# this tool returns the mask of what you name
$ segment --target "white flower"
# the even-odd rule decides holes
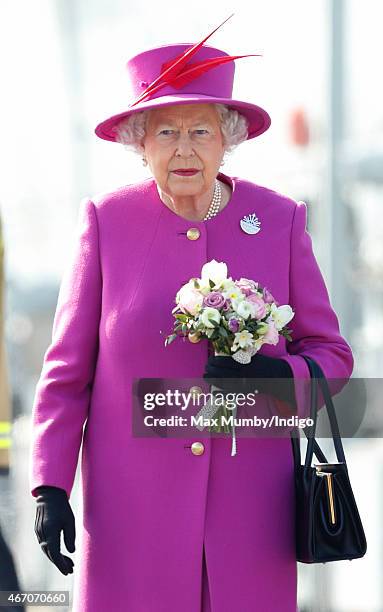
[[[214,259],[209,262],[203,265],[201,272],[201,277],[202,285],[204,286],[209,284],[209,279],[213,281],[217,287],[227,278],[227,267],[226,263],[222,262],[218,262]]]
[[[199,290],[203,296],[205,296],[209,294],[212,290],[212,289],[208,280],[209,279],[200,279],[199,282]]]
[[[249,317],[253,318],[255,317],[256,309],[255,305],[245,299],[232,300],[232,305],[235,312],[245,320]]]
[[[254,342],[252,334],[247,330],[243,330],[243,331],[235,333],[235,337],[234,342],[231,350],[235,350],[239,347],[243,349],[252,346]]]
[[[200,315],[200,319],[203,324],[208,328],[213,328],[215,327],[211,321],[212,320],[218,323],[220,322],[221,317],[220,313],[217,309],[210,307],[205,307]]]
[[[223,287],[221,291],[225,298],[228,298],[232,300],[236,300],[240,301],[244,300],[246,296],[244,294],[238,286],[230,279],[222,284]]]
[[[201,310],[203,300],[203,296],[195,287],[193,281],[189,281],[187,284],[183,285],[177,293],[176,298],[177,305],[178,304],[183,312],[187,311],[189,313],[194,316]]]
[[[238,289],[237,288],[235,281],[231,278],[233,277],[229,277],[227,278],[222,280],[220,287],[222,292],[227,291],[234,289]]]
[[[284,305],[277,307],[274,302],[271,305],[270,314],[274,322],[277,329],[279,330],[283,328],[294,316],[294,312],[290,305]]]

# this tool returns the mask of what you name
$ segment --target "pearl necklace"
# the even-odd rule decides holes
[[[222,192],[221,187],[219,181],[215,178],[215,185],[213,197],[211,203],[207,212],[203,220],[204,221],[208,220],[217,215],[221,204]]]

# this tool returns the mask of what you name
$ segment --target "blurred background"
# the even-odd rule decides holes
[[[383,3],[379,0],[258,1],[196,0],[189,4],[144,0],[136,3],[119,0],[4,0],[0,4],[1,119],[0,166],[1,259],[3,314],[1,322],[0,485],[0,526],[10,551],[21,590],[59,589],[72,591],[73,574],[64,578],[42,553],[34,533],[35,500],[30,494],[28,480],[30,420],[35,388],[50,339],[60,281],[71,247],[81,199],[149,176],[139,158],[118,144],[97,139],[93,129],[100,120],[125,109],[128,103],[125,70],[127,59],[147,48],[170,43],[195,43],[234,11],[236,15],[208,41],[231,54],[260,53],[264,56],[237,61],[234,97],[252,101],[267,109],[273,122],[270,129],[259,138],[244,143],[227,159],[223,171],[284,193],[308,204],[308,228],[343,334],[352,347],[355,358],[354,377],[379,378],[383,362],[383,89],[380,62],[383,56]],[[368,551],[364,559],[309,566],[298,563],[300,612],[383,612],[383,417],[374,425],[374,436],[367,435],[372,424],[362,424],[356,438],[343,440],[351,481],[367,537]],[[71,500],[75,515],[79,513],[78,472]]]

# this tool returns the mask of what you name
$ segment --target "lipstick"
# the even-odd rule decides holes
[[[182,176],[192,176],[198,173],[200,171],[196,169],[178,169],[173,171],[171,171],[175,174]]]

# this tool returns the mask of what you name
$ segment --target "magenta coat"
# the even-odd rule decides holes
[[[82,529],[82,545],[75,571],[74,612],[208,612],[208,604],[201,604],[203,553],[205,557],[212,612],[295,612],[297,597],[297,567],[294,543],[293,459],[290,438],[239,438],[237,456],[231,457],[231,438],[205,438],[203,455],[192,454],[190,446],[200,437],[163,439],[134,437],[131,428],[131,382],[133,377],[202,377],[207,359],[207,340],[194,344],[178,340],[165,348],[164,337],[172,329],[175,292],[191,277],[200,275],[202,265],[213,258],[227,263],[230,276],[252,278],[268,288],[280,304],[289,303],[295,311],[292,344],[281,337],[278,345],[264,345],[260,352],[288,360],[297,380],[310,378],[302,352],[317,360],[328,377],[349,378],[353,368],[352,351],[340,332],[306,227],[306,205],[252,182],[220,173],[218,177],[234,187],[229,203],[217,216],[207,221],[189,221],[174,213],[160,199],[154,179],[148,179],[81,202],[77,243],[61,284],[51,342],[46,353],[33,407],[33,433],[30,467],[30,491],[43,484],[63,487],[70,497],[82,441],[81,468],[84,517],[76,516],[77,533]],[[238,221],[254,212],[262,225],[259,233],[252,235],[243,232]],[[200,229],[200,238],[191,241],[185,232],[192,227]],[[299,392],[298,405],[300,414],[308,414]]]

